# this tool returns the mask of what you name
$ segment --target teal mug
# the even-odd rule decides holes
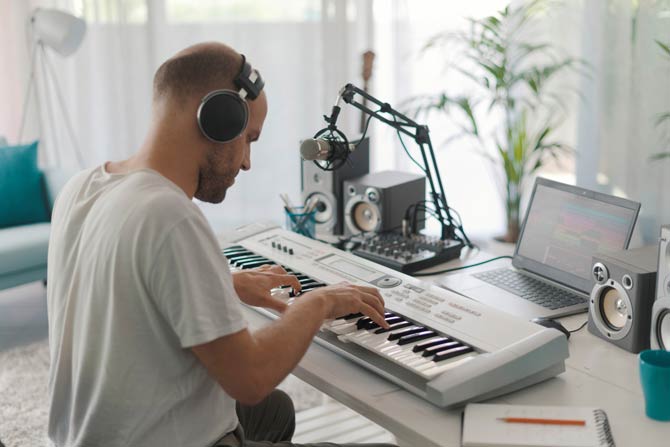
[[[646,405],[646,414],[649,418],[661,421],[670,421],[670,352],[663,350],[646,350],[639,353],[640,374],[640,378]]]

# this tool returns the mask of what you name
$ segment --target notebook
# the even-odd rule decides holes
[[[531,406],[488,404],[468,404],[465,409],[463,419],[462,447],[518,446],[516,447],[604,447],[615,446],[606,414],[603,410],[589,407],[555,406]],[[504,422],[498,418],[524,418],[562,420],[584,420],[586,425],[558,425]]]

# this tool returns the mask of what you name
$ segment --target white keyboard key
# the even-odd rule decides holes
[[[354,323],[349,323],[333,326],[327,329],[330,331],[338,335],[343,335],[352,333],[356,331],[357,329],[355,321]]]

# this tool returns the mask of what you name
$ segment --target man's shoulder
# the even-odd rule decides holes
[[[166,178],[155,172],[148,172],[135,173],[117,192],[122,197],[118,197],[122,202],[126,202],[136,210],[136,215],[143,220],[150,220],[170,226],[185,219],[193,219],[198,220],[203,218],[199,208],[186,195],[179,187]]]

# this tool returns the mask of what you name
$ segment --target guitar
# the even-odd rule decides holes
[[[375,53],[369,50],[363,53],[363,64],[362,71],[363,85],[363,89],[367,94],[369,85],[369,81],[372,75],[373,63],[375,57]],[[367,119],[367,115],[363,112],[361,113],[360,128],[360,132],[363,133],[366,123]],[[363,98],[362,104],[367,107],[367,99]]]

